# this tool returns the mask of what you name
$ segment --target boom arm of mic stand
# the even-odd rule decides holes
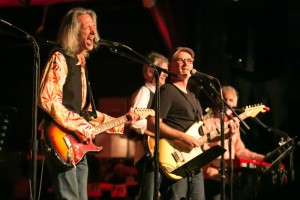
[[[139,63],[148,65],[156,70],[157,70],[158,74],[160,74],[162,72],[166,73],[166,74],[178,77],[178,74],[176,74],[165,69],[159,67],[155,65],[147,59],[129,47],[125,45],[121,45],[120,47],[125,47],[125,49],[129,50],[129,51],[134,53],[134,54],[138,55],[139,58],[133,56],[128,54],[124,51],[120,51],[118,47],[110,47],[110,51],[113,53],[115,53],[121,56],[126,57]]]
[[[222,98],[221,97],[222,102],[231,110],[235,117],[236,116],[239,120],[247,129],[248,130],[250,130],[250,128],[244,121],[240,119],[239,115],[231,108],[232,107],[228,105],[226,101]],[[214,92],[220,96],[221,96],[221,92],[219,93],[215,88],[212,83],[211,85],[210,83],[211,88],[215,91]]]
[[[203,86],[200,87],[200,88],[207,97],[211,100],[215,107],[218,107],[219,106],[216,102],[212,97],[212,95],[210,95],[207,93],[208,92],[204,90]],[[246,133],[240,126],[240,130],[243,134],[247,134]],[[225,114],[227,115],[226,112]]]

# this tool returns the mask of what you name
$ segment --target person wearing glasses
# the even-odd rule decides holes
[[[198,129],[194,135],[187,134],[186,131],[196,122],[201,121],[202,115],[202,108],[194,93],[190,92],[187,87],[189,78],[191,77],[191,71],[193,67],[194,58],[195,54],[193,50],[187,47],[178,47],[171,55],[169,62],[169,71],[179,76],[169,75],[169,82],[160,87],[160,104],[159,123],[160,137],[170,142],[164,143],[160,139],[159,150],[160,157],[168,149],[163,149],[170,143],[181,152],[186,152],[188,153],[195,149],[199,149],[202,144],[197,135],[208,133],[210,130]],[[205,198],[203,173],[201,169],[195,171],[193,175],[189,177],[177,177],[173,174],[169,174],[161,168],[164,173],[161,173],[161,183],[160,187],[161,199],[168,200],[190,199],[195,200],[204,200]],[[234,121],[229,124],[229,135],[233,134],[239,129],[239,122]],[[148,129],[154,132],[155,128],[155,117],[152,116],[147,118],[148,120]],[[160,165],[164,164],[160,158]]]
[[[88,146],[99,132],[106,127],[98,128],[103,123],[109,122],[115,118],[100,112],[95,109],[87,74],[86,58],[89,56],[89,52],[98,47],[100,38],[97,29],[97,18],[96,14],[92,9],[79,8],[74,8],[67,12],[62,21],[59,29],[57,41],[62,47],[53,49],[45,66],[42,73],[40,87],[38,103],[43,112],[43,119],[39,127],[42,134],[41,139],[45,156],[45,160],[49,171],[55,196],[57,200],[88,200],[87,190],[88,174],[88,164],[86,155],[81,156],[80,150],[84,151],[94,150]],[[107,133],[114,134],[118,133],[121,134],[130,130],[135,121],[139,119],[135,114],[132,109],[126,115],[128,120],[126,123],[107,130]],[[76,156],[74,152],[79,152]]]
[[[149,142],[153,141],[154,137],[154,133],[145,130],[143,136],[139,131],[135,141],[135,150],[134,163],[138,171],[138,176],[139,188],[138,199],[147,200],[154,200],[154,171],[153,154],[153,150]],[[138,90],[133,93],[132,98],[132,108],[151,108],[156,89],[156,81],[154,72],[154,68],[148,65],[144,64],[143,67],[143,75],[145,82]],[[156,66],[162,69],[168,70],[168,59],[163,55],[156,52],[152,52],[147,55],[147,59]],[[164,85],[168,76],[165,72],[160,72],[159,77],[159,86]],[[146,125],[148,120],[144,119],[137,121],[137,124],[142,123]]]

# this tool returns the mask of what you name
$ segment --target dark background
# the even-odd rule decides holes
[[[100,37],[125,44],[143,56],[153,50],[168,55],[172,48],[179,46],[188,46],[195,50],[196,56],[194,67],[198,70],[218,78],[221,85],[232,85],[238,89],[240,97],[239,107],[261,103],[271,108],[269,112],[258,115],[259,119],[267,125],[269,129],[264,128],[252,119],[245,120],[252,129],[241,134],[247,147],[258,152],[265,154],[275,149],[283,133],[293,137],[299,135],[298,126],[299,79],[300,21],[299,5],[298,1],[261,0],[223,0],[199,1],[157,0],[155,6],[164,20],[161,25],[166,28],[168,34],[162,32],[155,22],[152,8],[148,8],[144,5],[152,1],[132,0],[95,0],[93,1],[69,1],[69,3],[61,3],[45,5],[32,4],[28,1],[24,1],[18,6],[6,6],[0,7],[0,18],[14,25],[0,24],[0,86],[1,96],[0,100],[1,114],[8,112],[12,122],[9,131],[4,140],[2,152],[16,152],[21,155],[30,153],[34,122],[33,117],[35,106],[33,102],[36,68],[32,42],[25,38],[26,34],[20,32],[13,27],[17,27],[32,36],[38,41],[40,50],[40,68],[42,69],[52,46],[45,43],[46,39],[54,42],[60,21],[65,13],[71,8],[78,6],[94,9],[98,15]],[[105,46],[101,46],[98,50],[92,53],[88,62],[91,83],[95,99],[119,97],[129,97],[143,82],[141,75],[141,64],[129,58],[113,53]],[[293,156],[295,172],[295,181],[288,179],[293,183],[298,183],[299,175],[299,148],[296,144]],[[212,103],[200,89],[199,97],[204,108]],[[282,160],[288,170],[291,163],[289,154]],[[204,82],[198,82],[199,86],[204,85],[204,90],[210,91]],[[9,110],[12,106],[17,112]],[[167,42],[169,35],[170,43]]]

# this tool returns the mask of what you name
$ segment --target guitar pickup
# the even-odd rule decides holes
[[[71,143],[68,137],[64,136],[66,137],[63,137],[63,139],[69,150],[72,146]]]
[[[176,162],[184,162],[184,158],[181,156],[180,152],[174,151],[176,152],[172,153],[172,155]]]

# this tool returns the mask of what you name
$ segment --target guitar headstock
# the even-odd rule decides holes
[[[144,119],[148,117],[149,116],[155,116],[155,111],[153,109],[137,108],[135,110],[134,108],[134,113],[138,115],[141,119]]]
[[[270,108],[265,106],[266,105],[258,104],[254,104],[256,105],[247,106],[243,109],[245,110],[244,112],[248,115],[246,116],[255,117],[258,113],[262,112],[263,113],[270,110]]]

